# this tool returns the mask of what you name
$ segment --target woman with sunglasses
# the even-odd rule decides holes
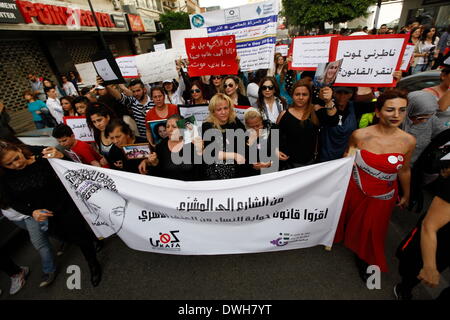
[[[303,80],[299,80],[293,87],[293,104],[286,110],[280,113],[277,123],[280,129],[280,160],[282,160],[282,168],[289,169],[308,165],[314,163],[317,157],[318,145],[318,132],[319,121],[315,113],[312,101],[312,90],[311,85]]]
[[[188,102],[187,104],[190,105],[197,105],[208,104],[209,102],[205,97],[205,92],[206,94],[203,84],[200,82],[202,81],[194,80],[191,84],[190,92],[191,98]]]
[[[220,75],[212,75],[209,80],[209,83],[207,87],[206,92],[205,98],[208,100],[212,100],[210,99],[216,94],[222,92],[222,84],[224,76]]]
[[[257,106],[264,119],[269,121],[273,124],[276,123],[279,115],[283,110],[286,110],[287,105],[285,99],[280,96],[280,91],[275,78],[271,77],[264,77],[261,81],[259,85],[258,95]]]
[[[242,82],[238,77],[229,75],[231,76],[229,76],[225,77],[223,81],[223,93],[225,93],[231,100],[234,104],[234,105],[245,106],[251,106],[251,105],[248,98],[243,94],[245,94],[244,89]]]
[[[31,216],[39,223],[48,221],[48,233],[68,242],[76,244],[81,250],[90,270],[92,286],[96,287],[100,283],[102,271],[96,256],[96,250],[93,243],[95,237],[91,231],[87,229],[86,223],[74,202],[47,159],[52,158],[63,158],[63,154],[55,148],[31,147],[0,141],[0,187],[2,199],[2,205],[4,209],[12,208],[24,215]]]

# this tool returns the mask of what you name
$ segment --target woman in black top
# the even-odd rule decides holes
[[[125,154],[122,146],[133,144],[137,144],[148,143],[148,141],[143,138],[134,136],[132,131],[128,125],[121,119],[113,119],[106,127],[105,132],[105,136],[110,139],[113,144],[106,158],[111,168],[114,169],[135,173],[140,173],[138,168],[142,160],[141,158],[137,159],[128,159]]]
[[[148,165],[152,166],[151,174],[157,176],[165,178],[187,181],[192,181],[201,180],[202,148],[202,142],[200,137],[194,138],[194,142],[186,143],[177,125],[177,121],[184,119],[179,115],[174,115],[169,117],[166,123],[166,131],[168,136],[156,145],[156,151],[148,156],[147,159],[143,160],[139,167],[140,174],[146,174]]]
[[[91,273],[91,282],[95,287],[101,282],[101,268],[96,256],[96,251],[93,243],[94,235],[87,229],[86,224],[72,199],[46,158],[53,157],[63,158],[63,154],[59,152],[54,148],[28,147],[0,141],[0,188],[1,206],[6,209],[10,207],[25,215],[32,216],[36,221],[41,222],[48,220],[48,233],[79,246],[89,266]]]
[[[190,91],[190,98],[187,102],[188,105],[202,105],[207,104],[210,102],[205,98],[206,96],[206,91],[201,81],[195,80],[191,82]]]
[[[318,147],[318,128],[319,122],[311,102],[312,92],[311,86],[302,80],[300,80],[293,86],[293,103],[287,110],[282,112],[279,116],[277,123],[280,129],[280,159],[283,160],[286,169],[299,167],[313,163],[316,159]]]
[[[239,164],[245,164],[245,139],[244,132],[245,128],[241,122],[236,117],[232,101],[227,95],[219,93],[212,98],[209,105],[209,114],[202,125],[202,134],[205,149],[203,156],[205,164],[205,177],[209,180],[236,178],[244,175],[241,171]],[[227,132],[235,134],[241,128],[241,138],[234,136],[234,145],[232,149],[232,142],[227,137]],[[214,149],[208,146],[213,143]],[[225,163],[228,159],[231,163]]]
[[[206,88],[206,93],[205,97],[208,101],[209,100],[216,94],[221,92],[223,84],[222,86],[224,76],[220,75],[212,75],[209,80],[209,83]]]
[[[245,106],[251,106],[247,96],[245,96],[245,90],[242,81],[238,77],[234,76],[226,76],[223,81],[223,92],[230,98],[234,105]]]

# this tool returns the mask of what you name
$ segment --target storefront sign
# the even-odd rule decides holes
[[[23,23],[23,20],[19,10],[14,0],[3,0],[1,1],[0,2],[0,23],[10,23],[12,24]]]
[[[94,15],[88,7],[81,7],[77,5],[58,2],[54,4],[48,4],[53,2],[44,1],[45,3],[21,0],[11,1],[0,0],[0,18],[1,22],[15,24],[12,26],[2,25],[2,29],[39,30],[69,30],[92,31],[96,30],[96,25]],[[95,11],[95,16],[100,27],[109,31],[128,31],[128,27],[124,22],[124,14],[100,12]],[[15,15],[18,20],[4,21],[5,17],[12,17],[11,14]]]
[[[130,27],[130,28],[132,31],[143,32],[145,31],[145,28],[140,16],[138,15],[127,14],[128,19]]]

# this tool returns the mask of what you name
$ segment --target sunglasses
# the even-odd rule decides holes
[[[212,80],[222,79],[224,77],[220,76],[212,76],[212,78],[211,76]]]
[[[260,88],[264,91],[269,90],[273,90],[274,88],[274,86],[273,85],[269,86],[264,86],[264,85]]]
[[[226,89],[227,87],[232,88],[234,87],[234,84],[230,83],[226,84],[225,83],[223,87]]]
[[[191,89],[190,92],[191,94],[195,93],[199,93],[202,91],[199,89]]]

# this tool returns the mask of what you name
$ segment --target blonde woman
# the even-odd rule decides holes
[[[245,127],[237,117],[234,108],[234,102],[226,95],[222,93],[217,93],[211,100],[209,104],[209,114],[202,125],[202,134],[205,150],[204,154],[205,166],[205,175],[208,180],[235,178],[242,176],[240,165],[245,163],[245,156],[241,153],[245,153],[245,142],[244,133]],[[241,135],[242,139],[238,138],[234,135],[238,130],[242,130]],[[242,152],[238,154],[239,145],[244,146]],[[214,144],[214,151],[211,146],[208,149],[209,144]]]

